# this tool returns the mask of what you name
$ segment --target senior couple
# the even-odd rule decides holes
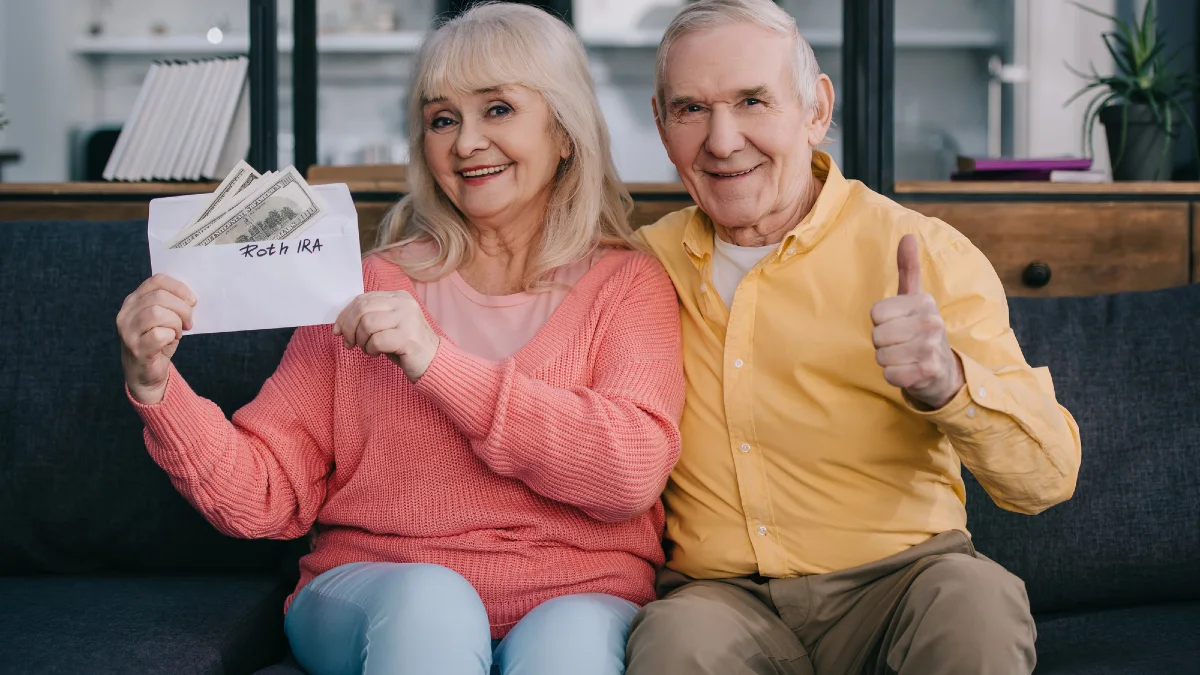
[[[966,528],[961,464],[968,467],[1000,507],[1032,515],[1072,496],[1081,458],[1077,424],[1055,399],[1048,372],[1028,366],[1008,325],[1005,292],[985,257],[950,226],[907,210],[843,176],[820,147],[830,126],[835,93],[793,20],[770,0],[704,0],[686,5],[667,30],[658,52],[653,112],[667,153],[696,204],[634,234],[627,220],[630,200],[615,171],[585,52],[570,28],[538,9],[509,3],[478,6],[431,33],[418,55],[410,108],[410,193],[390,214],[362,267],[366,290],[329,326],[300,327],[257,398],[229,418],[196,393],[170,363],[197,300],[182,282],[155,276],[131,294],[117,316],[129,398],[144,420],[147,449],[184,496],[225,534],[251,538],[313,538],[284,621],[293,654],[310,674],[555,675],[1030,673],[1035,663],[1035,630],[1022,582],[974,549]]]

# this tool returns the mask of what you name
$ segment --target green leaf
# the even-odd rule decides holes
[[[1094,130],[1095,124],[1098,119],[1098,113],[1115,99],[1116,95],[1110,92],[1102,92],[1092,99],[1085,111],[1085,119],[1084,140],[1089,150],[1089,156],[1094,157]]]
[[[1087,12],[1112,21],[1115,23],[1119,23],[1120,21],[1117,17],[1100,11],[1085,5],[1073,1],[1072,4]]]
[[[1127,55],[1125,50],[1120,50],[1113,46],[1110,34],[1106,34],[1101,36],[1108,51],[1114,60],[1118,72],[1131,73],[1136,72],[1136,67],[1131,59]]]
[[[1161,54],[1166,49],[1166,44],[1160,42],[1153,47],[1147,55],[1144,62],[1150,67],[1158,65],[1153,62],[1157,56]]]
[[[1156,26],[1156,17],[1155,0],[1147,0],[1143,10],[1143,14],[1140,29],[1141,34],[1147,39],[1152,40]]]
[[[1158,101],[1152,99],[1146,102],[1151,110],[1156,125],[1161,129],[1163,128],[1164,114]]]
[[[1101,82],[1094,82],[1088,84],[1070,97],[1064,105],[1069,105],[1084,94],[1094,89],[1105,87],[1106,85]]]

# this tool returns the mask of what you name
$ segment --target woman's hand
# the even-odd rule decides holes
[[[333,334],[342,336],[347,349],[358,347],[369,356],[385,355],[403,370],[410,382],[415,382],[422,376],[435,356],[440,340],[427,321],[419,304],[412,295],[404,291],[389,292],[369,292],[355,298],[339,315],[333,327]]]
[[[184,331],[190,329],[192,322],[192,311],[197,299],[185,284],[165,275],[157,274],[141,284],[124,302],[117,316],[117,328],[122,341],[122,361],[127,385],[133,398],[143,404],[150,405],[161,401],[165,393],[169,372],[170,360],[177,348]]]

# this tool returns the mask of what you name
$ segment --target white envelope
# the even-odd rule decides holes
[[[150,202],[148,229],[149,249],[153,273],[164,273],[187,284],[198,300],[193,312],[193,327],[186,334],[211,333],[330,324],[351,300],[364,292],[357,214],[348,187],[345,183],[311,186],[331,210],[293,240],[172,249],[165,245],[202,208],[209,195],[199,194],[155,199]]]

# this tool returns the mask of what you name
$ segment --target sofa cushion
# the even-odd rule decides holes
[[[1200,600],[1200,409],[1200,284],[1159,291],[1082,298],[1010,299],[1011,322],[1028,361],[1034,366],[1049,366],[1058,399],[1079,422],[1082,442],[1082,465],[1074,498],[1031,518],[997,509],[973,479],[968,479],[968,525],[980,550],[1025,580],[1034,612],[1182,599]]]
[[[115,316],[125,297],[150,275],[145,221],[0,223],[0,312],[6,328],[0,332],[0,574],[54,573],[261,571],[280,567],[280,542],[240,541],[221,536],[175,491],[166,474],[147,455],[142,437],[142,424],[125,397]],[[200,394],[214,400],[229,414],[252,399],[279,361],[291,331],[256,331],[242,333],[185,337],[175,358],[180,369]]]
[[[0,661],[5,672],[35,675],[42,673],[130,673],[176,675],[220,675],[251,672],[279,660],[285,652],[282,602],[292,587],[276,578],[228,576],[203,578],[76,578],[72,577],[0,578]]]
[[[287,657],[279,663],[271,665],[254,673],[254,675],[306,675],[305,671],[298,665],[293,656],[289,653]]]
[[[1038,664],[1035,675],[1173,675],[1198,671],[1200,661],[1200,603],[1185,603],[1042,617],[1038,621]]]

